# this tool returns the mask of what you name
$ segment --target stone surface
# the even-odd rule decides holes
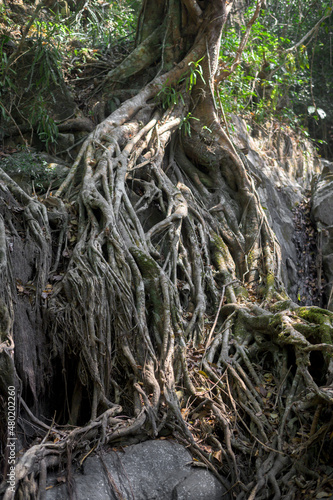
[[[84,463],[84,473],[76,472],[74,476],[76,496],[81,500],[129,500],[217,500],[230,498],[225,489],[213,474],[207,470],[191,466],[192,458],[189,452],[182,446],[175,441],[163,440],[154,440],[126,447],[119,451],[101,452],[100,456],[95,455],[87,458]],[[66,484],[57,484],[57,479],[52,477],[49,486],[56,485],[46,491],[46,500],[63,500],[68,498]]]
[[[333,174],[329,169],[324,169],[318,180],[314,183],[314,187],[312,195],[312,216],[315,222],[320,223],[324,227],[333,226]]]
[[[233,132],[232,137],[236,147],[241,151],[245,147],[248,152],[244,156],[240,151],[240,156],[251,173],[263,208],[270,224],[280,244],[282,260],[281,278],[290,296],[296,303],[300,284],[298,274],[298,256],[295,241],[295,226],[293,218],[293,210],[303,198],[305,190],[309,188],[311,177],[321,169],[314,161],[311,149],[308,155],[302,155],[295,139],[289,137],[287,133],[279,132],[279,137],[275,137],[275,133],[268,130],[252,137],[247,128],[245,121],[238,117],[232,116]]]
[[[212,481],[212,474],[206,470],[198,470],[185,478],[174,487],[172,494],[172,500],[200,500],[221,499],[223,494],[226,492],[217,480]],[[230,495],[226,495],[222,498],[230,498]]]
[[[333,311],[333,164],[323,160],[323,170],[321,175],[313,182],[312,191],[311,216],[318,230],[318,266],[322,265],[322,268],[326,284],[324,288],[324,293],[328,309]]]

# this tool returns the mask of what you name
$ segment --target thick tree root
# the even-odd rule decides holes
[[[140,128],[137,120],[124,123],[107,135],[108,123],[102,124],[103,135],[91,136],[84,145],[81,156],[84,167],[77,203],[79,216],[77,239],[66,274],[49,299],[48,314],[54,357],[60,357],[65,368],[74,355],[77,376],[67,411],[70,423],[77,425],[86,409],[83,402],[87,394],[91,394],[89,424],[61,434],[56,444],[50,438],[58,432],[56,426],[50,428],[42,443],[29,449],[18,462],[16,470],[17,486],[25,498],[32,498],[36,488],[43,488],[46,470],[65,459],[69,445],[78,460],[83,460],[82,438],[93,448],[138,433],[156,438],[165,427],[188,441],[194,450],[203,445],[201,460],[231,479],[239,498],[266,498],[267,487],[278,498],[283,498],[294,478],[285,476],[290,467],[308,466],[309,457],[327,441],[333,422],[327,415],[333,396],[324,378],[330,376],[332,347],[332,313],[316,308],[300,308],[291,303],[272,300],[269,278],[274,264],[272,237],[255,196],[231,200],[231,188],[224,178],[212,193],[183,169],[184,155],[177,161],[166,146],[180,119],[181,109],[158,119],[142,109],[140,116],[145,120]],[[39,220],[45,225],[45,208],[37,201],[26,200],[32,232],[44,255],[45,232],[41,236]],[[244,255],[253,245],[253,230],[245,232],[247,215],[258,220],[258,234],[272,243],[258,246],[259,257],[249,270]],[[244,298],[252,286],[245,281],[249,274],[267,279],[264,309]],[[76,190],[76,172],[58,193],[70,198]],[[218,211],[210,209],[222,193],[229,193],[229,203]],[[313,374],[312,352],[323,360],[319,376]],[[117,417],[126,390],[126,412],[132,417],[125,419]],[[319,405],[323,409],[312,426],[311,410]],[[236,245],[227,245],[235,234],[242,234]],[[250,474],[252,460],[256,465],[257,475]],[[296,437],[301,431],[303,438],[299,442]],[[13,498],[8,490],[4,499]]]

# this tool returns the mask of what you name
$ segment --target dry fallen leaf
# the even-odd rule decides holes
[[[214,458],[216,458],[221,464],[222,462],[222,450],[220,450],[218,451],[213,453]]]
[[[322,491],[317,494],[315,498],[318,499],[331,497],[332,496],[332,492],[327,493],[329,492]]]

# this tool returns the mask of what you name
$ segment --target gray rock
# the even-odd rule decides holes
[[[326,285],[324,290],[328,309],[333,311],[333,163],[326,161],[323,164],[323,169],[322,173],[313,184],[312,188],[311,211],[311,216],[318,230],[318,266],[322,265],[323,274],[326,281]]]
[[[296,303],[301,284],[298,275],[299,261],[295,241],[295,227],[293,210],[303,198],[305,190],[309,188],[311,180],[315,174],[319,173],[322,167],[316,159],[311,144],[303,138],[299,146],[295,137],[290,137],[287,131],[283,129],[273,132],[258,126],[258,130],[253,130],[251,136],[244,120],[236,116],[231,116],[234,130],[233,139],[242,159],[246,165],[248,170],[252,174],[261,203],[271,227],[275,233],[280,245],[282,261],[281,278],[290,296]],[[300,146],[305,150],[308,154],[300,154]],[[241,153],[245,147],[247,151],[246,156]]]
[[[100,456],[91,456],[84,463],[84,474],[78,472],[74,473],[76,497],[80,500],[116,500],[120,498],[127,500],[220,500],[222,497],[227,500],[230,498],[225,489],[215,476],[208,470],[191,467],[192,458],[189,452],[182,446],[176,442],[167,440],[155,440],[129,446],[119,451],[102,452]],[[61,484],[46,491],[46,500],[63,500],[68,498],[66,484]],[[52,477],[49,486],[54,485],[56,479]]]
[[[73,147],[73,146],[75,142],[75,138],[74,134],[70,133],[59,133],[57,139],[57,151],[59,152],[67,150]]]
[[[206,470],[199,470],[184,479],[183,481],[176,485],[172,493],[172,500],[219,500],[222,498],[231,498],[227,495],[223,496],[226,492],[225,488],[217,481],[212,481],[212,476],[210,472]]]
[[[263,161],[262,157],[254,150],[250,150],[246,160],[249,170],[254,174],[257,184],[257,191],[259,195],[261,203],[269,222],[275,233],[281,247],[282,264],[281,275],[282,280],[288,292],[293,300],[297,299],[298,282],[297,275],[297,253],[295,244],[293,238],[295,230],[292,210],[302,198],[302,188],[295,180],[291,180],[282,168],[275,164],[269,164]]]
[[[323,174],[320,178],[316,185],[312,198],[312,216],[315,222],[320,222],[324,226],[333,226],[333,174],[331,173],[327,175]]]

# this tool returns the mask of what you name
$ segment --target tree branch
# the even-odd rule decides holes
[[[313,34],[323,21],[327,18],[332,14],[333,9],[331,6],[326,13],[315,25],[307,34],[303,36],[301,40],[291,47],[284,52],[289,53],[295,50],[300,46]]]
[[[219,75],[215,79],[215,83],[217,84],[225,79],[231,75],[239,64],[241,60],[241,57],[248,40],[251,30],[252,26],[259,16],[260,11],[263,1],[264,0],[257,0],[257,4],[256,9],[254,14],[246,26],[246,30],[241,41],[236,54],[234,60],[229,69],[224,69],[223,65]]]

